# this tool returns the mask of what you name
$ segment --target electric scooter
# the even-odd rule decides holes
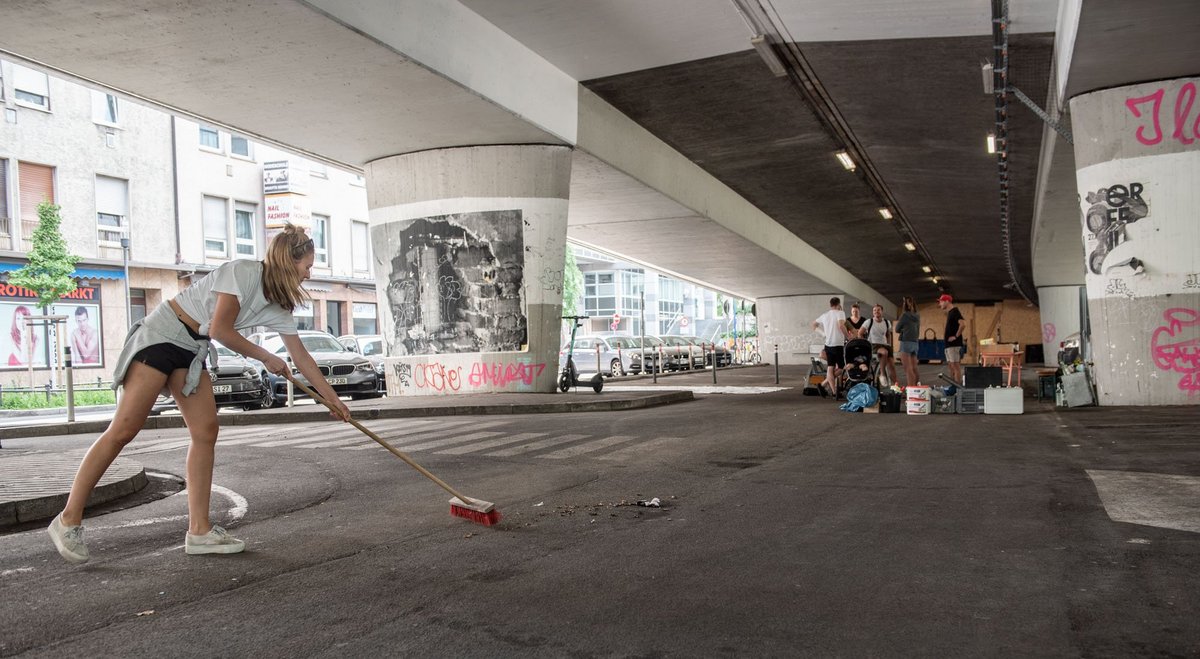
[[[568,345],[568,355],[559,379],[559,390],[565,393],[573,386],[590,386],[596,393],[600,393],[603,387],[602,375],[598,372],[588,380],[580,380],[579,373],[573,359],[573,350],[576,333],[576,329],[582,326],[580,320],[588,318],[587,316],[563,316],[562,319],[572,321],[571,336]]]

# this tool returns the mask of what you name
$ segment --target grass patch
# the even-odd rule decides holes
[[[31,393],[12,393],[4,392],[1,409],[10,410],[23,410],[53,408],[65,408],[67,404],[65,393],[52,393],[48,400],[43,392]],[[75,406],[115,405],[115,392],[109,389],[104,390],[92,390],[76,391],[74,397]]]

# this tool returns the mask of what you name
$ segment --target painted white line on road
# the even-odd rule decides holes
[[[33,572],[35,568],[29,567],[23,567],[19,568],[11,569],[8,570],[0,571],[0,577],[7,577],[11,575]]]
[[[1093,482],[1109,517],[1114,521],[1200,533],[1200,477],[1170,474],[1108,470],[1085,470]]]
[[[568,447],[539,456],[541,458],[556,459],[560,459],[577,456],[585,453],[589,453],[600,449],[634,440],[637,437],[629,436],[611,436]]]
[[[117,524],[97,527],[85,526],[86,530],[91,532],[147,526],[160,523],[184,521],[188,520],[188,514],[138,519]],[[229,522],[236,522],[243,518],[248,510],[248,501],[239,494],[225,487],[213,484],[212,490],[228,499],[232,505],[226,512]],[[171,496],[186,496],[187,490],[185,489]]]
[[[517,446],[490,452],[483,454],[488,456],[507,457],[513,456],[532,451],[589,437],[589,435],[573,434],[569,434],[540,440]]]
[[[480,451],[512,443],[524,441],[544,436],[549,433],[521,433],[517,434],[481,442],[477,442],[464,446],[454,447],[437,451],[434,453],[445,454],[458,455]]]

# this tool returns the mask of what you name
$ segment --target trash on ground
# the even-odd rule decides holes
[[[661,503],[659,498],[656,497],[649,500],[638,500],[637,503],[638,506],[647,507],[661,507]]]

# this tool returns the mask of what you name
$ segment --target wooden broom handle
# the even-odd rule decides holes
[[[475,504],[472,500],[463,495],[402,452],[351,417],[347,416],[345,420],[413,468],[459,499],[464,503],[470,505]],[[301,383],[290,374],[285,374],[286,378],[312,398],[326,406],[330,411],[340,416],[340,412],[321,396],[307,386]]]

